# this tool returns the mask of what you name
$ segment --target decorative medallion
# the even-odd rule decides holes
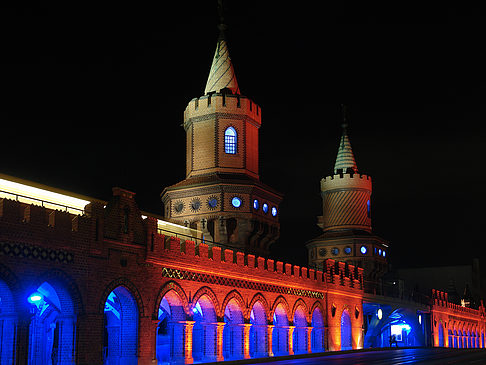
[[[201,206],[201,200],[199,198],[195,198],[191,201],[190,206],[191,211],[195,212],[199,210]]]
[[[184,203],[181,201],[176,201],[174,205],[174,209],[176,213],[181,213],[184,209]]]
[[[331,253],[334,255],[338,255],[339,253],[339,248],[335,247],[331,249]]]
[[[319,251],[319,255],[322,256],[326,256],[327,252],[328,251],[324,248],[320,248]]]
[[[217,206],[218,204],[218,200],[216,196],[210,196],[207,201],[207,205],[210,210],[214,210]]]

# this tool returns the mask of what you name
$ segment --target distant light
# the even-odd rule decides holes
[[[254,199],[253,203],[253,207],[256,211],[257,210],[259,209],[259,201],[256,199]]]
[[[264,203],[262,208],[265,214],[266,213],[268,212],[268,204],[266,203]]]
[[[238,208],[241,206],[242,202],[242,200],[238,197],[233,197],[231,202],[232,202],[233,207]]]
[[[367,253],[367,249],[366,246],[361,246],[360,251],[363,255]]]
[[[384,250],[383,252],[383,257],[387,256],[386,255],[386,252]]]
[[[378,308],[377,313],[377,317],[380,321],[382,319],[383,315],[382,309],[380,308]]]
[[[272,216],[276,216],[277,214],[277,208],[276,207],[272,207],[271,211],[272,215]]]
[[[420,313],[418,316],[418,320],[419,324],[422,324],[422,316]]]
[[[382,254],[382,250],[380,249],[379,248],[378,252],[381,257]]]

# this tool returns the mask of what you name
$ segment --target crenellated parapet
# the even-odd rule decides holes
[[[237,286],[248,287],[279,292],[283,294],[291,294],[310,297],[323,298],[325,291],[329,285],[335,288],[362,291],[363,285],[363,269],[332,260],[332,267],[326,268],[325,272],[278,261],[271,259],[224,248],[216,245],[198,244],[191,240],[184,240],[176,237],[160,234],[156,234],[154,248],[149,254],[147,260],[165,267],[165,275],[169,277],[176,277],[187,280],[194,278],[202,279],[200,271],[211,277],[206,279],[221,283],[230,283]]]
[[[321,179],[321,192],[326,192],[331,191],[337,189],[349,189],[347,188],[363,189],[367,190],[371,192],[372,188],[372,180],[371,176],[365,174],[353,173],[342,173],[338,174],[334,174]]]
[[[184,112],[184,128],[187,129],[191,123],[212,118],[216,113],[222,118],[228,118],[243,119],[248,121],[257,127],[261,126],[261,108],[248,97],[240,95],[235,95],[228,93],[214,93],[200,97],[192,99],[187,106]]]
[[[486,314],[484,305],[482,301],[478,309],[471,308],[452,303],[448,301],[448,293],[433,289],[432,290],[432,305],[437,308],[447,309],[450,314],[457,315],[463,315],[476,317],[483,320],[486,318]]]

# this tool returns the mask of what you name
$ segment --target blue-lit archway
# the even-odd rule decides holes
[[[216,361],[216,334],[217,318],[214,306],[214,304],[208,295],[201,295],[192,308],[194,325],[192,335],[193,342],[192,355],[195,362],[201,362]]]
[[[27,300],[30,303],[32,316],[29,328],[29,364],[71,364],[74,362],[75,342],[75,316],[73,303],[70,295],[66,289],[61,285],[57,283],[44,282],[28,295]]]
[[[279,303],[276,307],[273,316],[273,324],[274,326],[272,334],[272,351],[275,356],[284,355],[288,355],[288,341],[289,323],[287,313],[282,303]]]
[[[317,306],[312,313],[312,320],[311,324],[312,328],[311,337],[311,348],[312,352],[321,352],[325,350],[324,341],[324,335],[325,331],[323,317],[321,310]]]
[[[442,322],[441,322],[439,323],[438,324],[438,343],[439,347],[443,347],[445,346],[444,333],[444,327]]]
[[[120,365],[137,363],[138,337],[138,327],[139,313],[136,301],[127,288],[120,286],[112,291],[108,296],[105,302],[104,315],[104,349],[103,353],[104,359],[104,364],[115,364]]]
[[[166,364],[172,362],[179,362],[184,360],[184,323],[187,317],[182,298],[175,290],[169,290],[162,298],[159,304],[158,311],[158,323],[156,335],[156,356],[158,364]]]
[[[303,306],[299,306],[295,311],[294,316],[294,326],[295,326],[293,334],[293,346],[294,354],[307,353],[307,328],[308,326],[306,317]]]
[[[250,354],[251,358],[267,356],[267,318],[264,306],[262,304],[260,301],[256,301],[253,306],[250,313],[250,321],[251,325],[250,330]]]
[[[14,337],[17,318],[14,299],[11,291],[7,284],[4,281],[0,280],[0,351],[0,364],[10,364],[14,363],[14,347],[15,341]]]
[[[341,350],[351,350],[352,348],[352,339],[351,320],[349,314],[347,310],[343,310],[343,312],[341,318]]]
[[[223,355],[225,360],[235,359],[239,359],[243,358],[243,329],[244,319],[242,310],[238,302],[234,297],[228,301],[224,311],[224,318],[225,326],[223,332]]]
[[[420,312],[419,313],[403,308],[394,308],[389,305],[383,305],[376,303],[363,303],[365,335],[365,347],[386,347],[395,346],[399,347],[408,346],[425,346],[425,327],[427,322],[426,315]]]

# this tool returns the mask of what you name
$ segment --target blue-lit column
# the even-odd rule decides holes
[[[15,357],[18,364],[28,364],[28,358],[29,338],[30,334],[29,331],[32,315],[26,311],[22,311],[17,318],[16,335],[15,342],[16,340],[15,353]]]
[[[58,316],[56,325],[59,326],[59,344],[58,363],[59,365],[70,364],[74,363],[75,330],[75,318],[71,316]]]
[[[307,353],[312,353],[312,332],[313,328],[312,326],[308,326],[307,329]]]

